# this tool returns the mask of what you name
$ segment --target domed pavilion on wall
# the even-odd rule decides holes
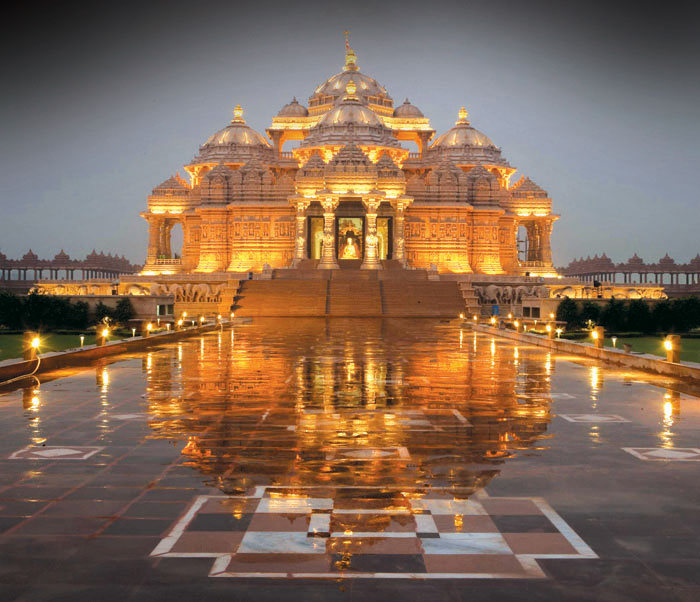
[[[510,183],[515,170],[490,138],[473,127],[463,107],[453,128],[437,137],[427,117],[407,100],[397,105],[384,87],[359,69],[355,53],[346,42],[344,70],[318,85],[305,106],[295,99],[283,106],[263,135],[248,126],[238,105],[229,124],[209,137],[185,168],[188,179],[175,175],[152,190],[144,216],[149,226],[148,252],[142,275],[259,272],[269,268],[338,269],[346,266],[378,271],[387,265],[457,274],[498,274],[555,276],[549,239],[555,216],[548,193],[526,177]],[[178,258],[171,249],[171,230],[178,223],[183,228],[183,250]]]

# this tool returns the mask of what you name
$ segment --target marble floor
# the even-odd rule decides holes
[[[700,391],[687,383],[622,369],[474,333],[454,323],[433,320],[265,320],[49,376],[14,389],[0,388],[0,601],[278,600],[483,600],[700,600]]]

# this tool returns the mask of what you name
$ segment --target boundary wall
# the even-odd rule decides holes
[[[252,322],[250,318],[235,318],[219,324],[213,323],[186,328],[178,331],[167,331],[150,335],[146,337],[139,336],[132,338],[109,341],[103,346],[92,345],[55,352],[40,354],[40,365],[35,375],[74,366],[85,365],[95,360],[103,357],[136,351],[163,344],[169,343],[195,335],[217,330],[222,326],[234,326]],[[0,387],[5,381],[25,375],[29,376],[36,367],[36,360],[11,359],[0,362]]]
[[[479,324],[472,324],[472,328],[476,331],[505,338],[523,343],[544,347],[553,351],[578,355],[600,360],[640,370],[683,379],[700,381],[700,364],[691,362],[675,363],[668,362],[657,356],[646,354],[627,353],[622,350],[606,348],[600,349],[589,343],[583,343],[561,339],[552,339],[542,336],[524,333],[519,333],[512,330],[495,328]]]

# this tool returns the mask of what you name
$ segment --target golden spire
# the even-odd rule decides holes
[[[354,50],[350,47],[349,38],[350,31],[345,29],[344,33],[345,39],[345,63],[344,70],[359,70],[356,64],[357,60]]]
[[[231,122],[244,122],[244,121],[242,117],[244,112],[240,104],[237,104],[233,111],[234,118]]]
[[[459,111],[458,114],[458,120],[456,123],[457,125],[462,124],[469,124],[468,117],[468,112],[464,106],[462,106]]]

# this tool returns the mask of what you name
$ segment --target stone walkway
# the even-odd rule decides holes
[[[174,343],[140,354],[117,358],[22,389],[0,391],[0,602],[66,600],[362,600],[692,600],[700,599],[700,407],[696,393],[674,380],[600,366],[591,360],[553,355],[541,348],[520,346],[436,320],[270,320]]]

